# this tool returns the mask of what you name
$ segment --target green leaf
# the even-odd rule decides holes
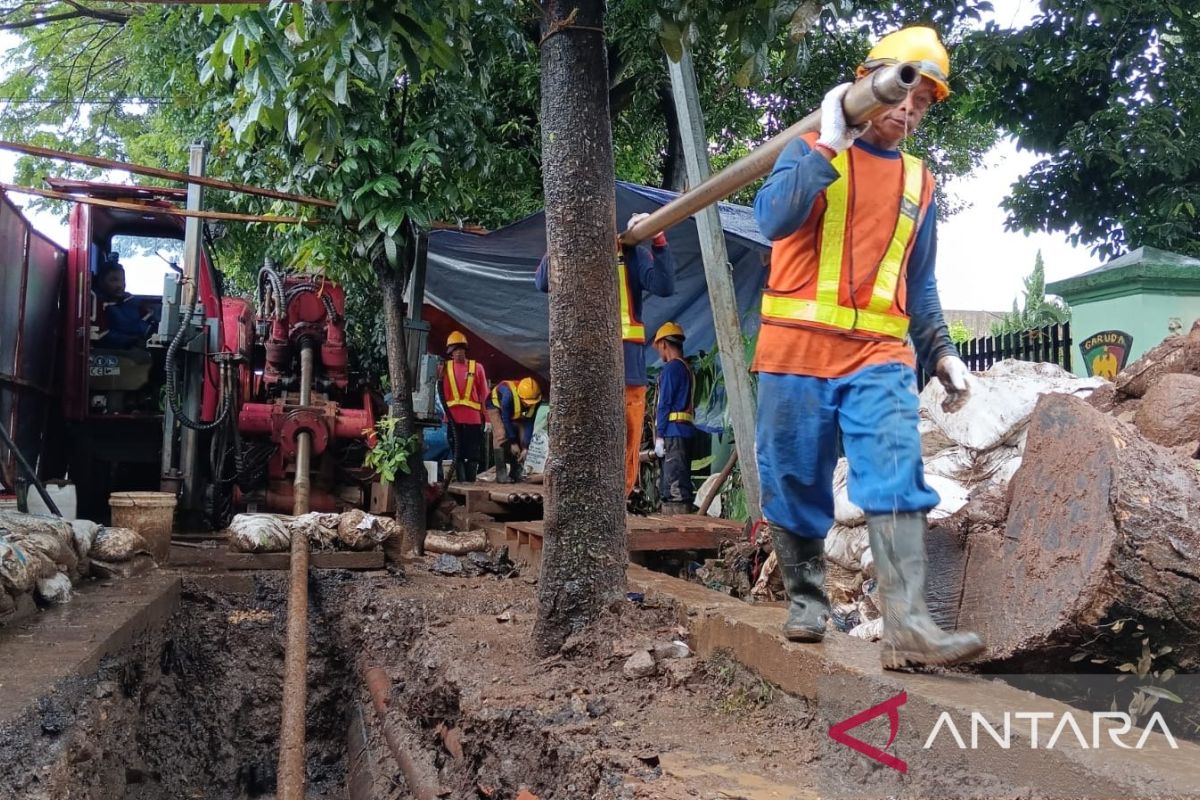
[[[392,268],[397,268],[399,263],[397,246],[394,238],[390,236],[385,236],[383,240],[387,261]]]
[[[1174,703],[1182,704],[1183,700],[1176,694],[1164,688],[1150,685],[1136,687],[1139,691],[1157,698],[1164,699]]]
[[[294,141],[298,141],[298,133],[300,125],[300,111],[297,106],[293,106],[288,110],[287,127],[288,137]]]
[[[348,69],[343,69],[338,75],[335,83],[334,94],[335,102],[340,105],[344,105],[348,103],[348,80],[349,74]]]

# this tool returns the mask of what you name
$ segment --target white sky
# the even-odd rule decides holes
[[[1007,311],[1022,291],[1022,279],[1031,270],[1037,250],[1042,250],[1048,281],[1068,277],[1100,265],[1083,247],[1072,247],[1063,235],[1039,233],[1028,235],[1004,231],[1004,211],[999,207],[1010,186],[1038,160],[1035,154],[1018,151],[1012,141],[1003,141],[987,154],[984,166],[968,177],[948,183],[947,189],[970,206],[939,227],[937,274],[944,308]],[[156,294],[161,291],[161,261],[151,260],[144,265],[131,262],[126,267],[130,292]],[[1037,9],[1037,0],[993,0],[996,21],[1005,26],[1027,25]],[[52,215],[36,214],[32,218],[39,230],[65,246],[66,228]],[[11,181],[15,158],[11,153],[0,151],[0,180]],[[11,34],[0,34],[0,53],[6,52],[13,40]],[[16,195],[12,200],[22,207],[27,199]]]

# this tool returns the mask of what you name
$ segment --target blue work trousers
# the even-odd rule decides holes
[[[866,367],[848,376],[832,379],[769,373],[759,373],[756,453],[762,488],[763,513],[768,521],[800,537],[824,539],[834,521],[832,478],[838,458],[837,437],[840,429],[843,448],[849,463],[849,499],[869,515],[926,511],[937,505],[940,496],[925,483],[918,429],[918,397],[913,369],[900,363]]]

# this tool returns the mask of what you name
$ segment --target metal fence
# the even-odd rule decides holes
[[[1072,341],[1069,322],[1007,334],[975,338],[957,345],[960,355],[971,371],[984,371],[997,362],[1006,359],[1014,359],[1023,361],[1056,363],[1069,372],[1072,367]],[[930,376],[921,371],[918,382],[922,389]]]

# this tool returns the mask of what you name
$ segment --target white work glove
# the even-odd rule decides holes
[[[665,440],[662,438],[656,438],[655,441],[654,451],[657,458],[662,459],[665,457]]]
[[[943,411],[947,413],[955,413],[963,407],[969,398],[973,377],[964,362],[958,356],[943,356],[936,365],[936,374],[947,394],[946,398],[942,405]]]
[[[856,139],[868,130],[871,124],[869,121],[857,126],[849,126],[845,118],[843,108],[843,99],[852,84],[844,83],[830,90],[825,96],[821,105],[821,127],[817,144],[823,145],[839,153],[849,148]]]
[[[626,230],[633,228],[638,223],[651,215],[647,213],[635,213],[629,219]],[[667,242],[665,232],[659,231],[651,238],[654,245],[659,246],[665,246]]]

